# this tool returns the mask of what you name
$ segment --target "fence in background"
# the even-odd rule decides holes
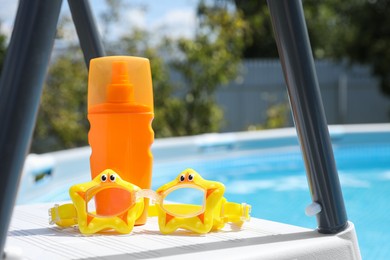
[[[370,67],[357,65],[349,66],[342,63],[337,63],[329,61],[316,61],[316,68],[323,102],[328,124],[382,123],[390,121],[390,98],[383,95],[379,88],[379,80],[371,75]],[[220,88],[216,93],[217,101],[224,111],[224,124],[222,132],[246,130],[249,125],[257,125],[265,122],[267,109],[272,105],[288,102],[287,94],[281,66],[279,60],[252,60],[243,62],[242,70],[239,77],[228,85]],[[290,116],[288,126],[292,126],[293,122]]]

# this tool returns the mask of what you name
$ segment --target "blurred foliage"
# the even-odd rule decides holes
[[[354,29],[351,29],[351,20],[349,9],[353,7],[362,8],[362,4],[366,2],[362,0],[339,1],[335,0],[303,0],[303,4],[306,23],[314,57],[317,58],[337,58],[341,56],[345,50],[343,44],[348,40],[355,40],[356,35]],[[245,36],[246,40],[243,58],[265,58],[270,57],[275,58],[279,57],[276,46],[268,6],[266,1],[249,0],[233,0],[237,9],[241,11],[245,20],[250,28]],[[355,16],[359,19],[359,16]]]
[[[157,44],[148,32],[136,29],[128,33],[116,43],[107,34],[104,40],[108,54],[116,54],[148,57],[151,62],[155,104],[155,118],[153,126],[157,137],[188,135],[219,131],[222,118],[222,110],[215,103],[215,92],[218,87],[234,79],[238,72],[241,58],[255,58],[278,57],[277,51],[266,1],[248,0],[217,1],[209,6],[210,1],[200,1],[197,11],[197,28],[193,39],[160,39]],[[390,0],[351,0],[347,1],[327,0],[303,0],[306,21],[315,58],[348,59],[352,62],[372,64],[374,73],[382,78],[382,88],[386,93],[390,93],[390,27]],[[72,45],[68,45],[52,62],[46,81],[32,147],[32,152],[40,152],[86,145],[89,126],[86,117],[87,73],[80,50]],[[124,8],[123,1],[106,0],[108,8],[101,16],[104,22],[103,31],[109,33],[114,26],[125,26],[122,19]],[[267,113],[267,122],[260,127],[265,128],[282,126],[285,119],[285,104],[274,104]],[[70,18],[63,18],[58,31],[58,38],[74,37],[75,32],[67,33],[70,27]],[[6,40],[5,36],[0,34],[0,66],[4,57]],[[235,3],[237,11],[223,6],[221,2]],[[172,71],[181,80],[171,80]]]
[[[242,19],[239,13],[231,12],[224,8],[207,6],[202,2],[198,8],[198,14],[199,24],[194,39],[186,39],[182,38],[175,42],[173,47],[179,55],[179,59],[173,60],[171,63],[175,71],[179,73],[184,80],[185,86],[184,102],[182,102],[181,112],[177,114],[180,123],[177,125],[176,134],[183,135],[189,135],[210,132],[215,132],[219,130],[222,118],[222,111],[216,103],[214,95],[217,88],[222,85],[227,83],[236,77],[239,69],[241,53],[244,46],[243,36],[246,29],[246,24]]]
[[[351,63],[356,62],[372,65],[374,74],[380,77],[382,89],[386,94],[390,94],[390,47],[390,4],[390,0],[350,0],[346,1],[330,0],[303,0],[303,4],[306,22],[313,52],[314,58],[344,59],[348,59]],[[266,1],[248,0],[230,0],[227,2],[234,2],[235,6],[243,13],[244,20],[248,23],[250,29],[245,36],[246,40],[246,45],[244,51],[244,58],[253,58],[278,57],[267,5]]]
[[[181,38],[174,40],[165,38],[156,46],[150,47],[151,36],[145,31],[139,29],[124,37],[114,49],[117,50],[121,49],[128,53],[149,58],[151,62],[152,76],[154,90],[155,118],[153,122],[153,127],[156,137],[191,135],[209,132],[215,132],[219,130],[222,119],[222,111],[216,104],[214,95],[217,88],[235,78],[238,72],[242,48],[244,44],[242,36],[246,28],[245,24],[238,13],[232,12],[220,7],[208,6],[201,2],[198,7],[198,26],[193,39]],[[178,82],[170,79],[170,71],[182,79]]]
[[[0,75],[1,74],[3,62],[5,57],[6,47],[6,37],[1,31],[0,29]],[[1,22],[0,24],[0,28],[1,28]]]
[[[44,87],[38,116],[31,149],[34,152],[43,152],[86,145],[89,126],[86,116],[87,112],[87,72],[81,52],[74,47],[69,47],[66,53],[56,58],[53,64],[50,66]]]
[[[177,125],[181,124],[179,121],[180,109],[182,106],[182,101],[172,95],[174,88],[174,84],[170,78],[169,68],[166,62],[162,58],[159,52],[161,52],[169,47],[165,41],[156,46],[151,46],[151,36],[147,31],[136,29],[133,32],[125,36],[118,42],[116,47],[112,48],[114,54],[119,54],[118,51],[122,53],[128,53],[134,56],[138,56],[148,58],[150,61],[152,76],[154,99],[155,117],[153,121],[153,127],[156,137],[164,137],[180,135],[186,133],[177,133]]]
[[[266,1],[248,0],[232,0],[235,4],[237,9],[242,13],[244,19],[248,24],[248,29],[245,33],[244,37],[245,47],[243,53],[243,58],[251,59],[252,58],[269,58],[278,57],[277,47],[273,35],[273,31],[268,7]]]
[[[248,126],[248,130],[252,131],[257,130],[266,129],[281,128],[286,127],[289,120],[290,114],[290,107],[288,102],[283,102],[285,103],[279,103],[270,105],[266,112],[266,119],[264,123],[263,124],[251,125]]]
[[[245,28],[245,24],[238,14],[222,8],[213,8],[200,3],[198,11],[199,22],[194,39],[163,39],[157,43],[151,40],[151,33],[138,29],[131,31],[115,42],[110,42],[105,38],[107,54],[112,55],[129,55],[150,58],[154,93],[155,117],[153,127],[156,137],[188,135],[218,131],[222,117],[222,110],[215,104],[214,93],[218,86],[227,83],[236,76],[239,68],[241,52],[244,45],[242,38]],[[44,152],[86,145],[89,126],[87,119],[87,72],[80,49],[70,43],[54,60],[50,67],[45,84],[32,145],[32,152]],[[114,1],[107,1],[109,8],[103,15],[104,23],[121,23],[119,15],[121,6]],[[60,23],[58,38],[63,39],[70,35],[69,28],[70,18],[64,17]],[[178,74],[186,84],[180,85],[169,78],[172,71]],[[110,27],[106,24],[108,32]]]
[[[338,34],[342,37],[339,43],[340,47],[338,53],[338,57],[349,57],[352,62],[359,62],[373,65],[373,70],[374,74],[380,77],[382,90],[390,96],[390,14],[390,0],[348,1],[342,1],[338,2],[334,0],[335,7],[338,13],[343,14],[343,18],[341,22],[345,28],[344,35]]]

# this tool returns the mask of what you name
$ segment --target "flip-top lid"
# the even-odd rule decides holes
[[[149,60],[145,58],[126,56],[111,56],[105,57],[91,59],[89,71],[88,92],[88,110],[95,106],[108,103],[111,104],[117,104],[122,103],[127,105],[132,104],[136,106],[144,106],[150,108],[147,110],[153,111],[153,95],[151,73]]]

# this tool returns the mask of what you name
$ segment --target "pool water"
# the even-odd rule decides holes
[[[173,179],[179,173],[186,168],[195,168],[204,178],[223,182],[226,187],[225,197],[230,201],[239,202],[245,202],[252,205],[252,217],[266,219],[311,228],[316,228],[316,218],[304,215],[305,207],[311,203],[311,199],[302,158],[299,148],[294,147],[284,149],[268,150],[234,151],[217,153],[210,153],[210,156],[193,157],[172,161],[168,160],[157,163],[154,168],[153,188],[157,188],[161,185]],[[390,259],[390,206],[389,200],[390,194],[390,144],[386,144],[334,146],[334,150],[347,211],[348,219],[355,224],[356,230],[363,259]]]

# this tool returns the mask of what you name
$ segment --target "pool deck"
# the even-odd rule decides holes
[[[14,211],[5,248],[7,259],[149,259],[153,258],[174,259],[232,259],[360,259],[359,249],[353,224],[349,222],[349,227],[344,231],[336,235],[321,235],[317,231],[285,224],[254,218],[244,224],[242,228],[226,225],[222,231],[199,235],[180,230],[171,235],[162,235],[159,231],[156,218],[149,218],[146,225],[135,227],[130,235],[97,235],[87,236],[81,235],[76,227],[62,229],[48,224],[48,210],[53,203],[17,206]]]

